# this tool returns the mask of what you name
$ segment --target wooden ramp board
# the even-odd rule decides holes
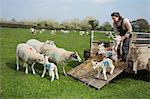
[[[108,80],[106,81],[102,79],[104,78],[102,72],[99,78],[96,78],[97,72],[97,71],[92,69],[91,63],[90,60],[88,60],[78,66],[74,68],[68,72],[66,73],[69,75],[85,83],[90,86],[95,87],[93,88],[99,89],[101,88],[114,78],[121,73],[124,69],[120,67],[114,69],[114,73],[111,75],[107,74]]]

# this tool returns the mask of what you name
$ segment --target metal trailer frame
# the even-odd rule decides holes
[[[150,35],[150,32],[149,34],[147,33],[138,33],[134,32],[130,42],[129,53],[127,60],[128,61],[124,64],[119,64],[122,66],[127,68],[124,68],[118,67],[114,69],[114,74],[110,75],[107,75],[108,79],[109,80],[105,81],[103,79],[103,75],[101,74],[99,79],[95,78],[96,72],[93,70],[90,62],[92,61],[89,59],[85,61],[81,64],[77,66],[68,72],[66,73],[69,75],[75,78],[76,79],[77,79],[84,83],[97,89],[100,89],[116,77],[125,70],[125,71],[129,73],[133,73],[133,67],[134,67],[133,65],[137,64],[135,60],[136,57],[134,55],[131,59],[130,55],[134,52],[132,52],[132,49],[136,49],[138,48],[140,49],[142,45],[142,48],[145,47],[149,49],[150,51],[150,44],[136,44],[135,48],[132,47],[132,45],[136,43],[139,40],[145,41],[146,40],[150,40],[148,36],[148,38],[138,38],[138,36],[136,35],[141,34]],[[94,31],[91,31],[90,46],[90,57],[96,56],[95,51],[94,53],[95,49],[95,43],[97,43],[100,41],[95,41],[94,39],[95,35],[94,37]],[[99,31],[105,33],[111,32],[112,31]],[[150,71],[150,60],[149,58],[148,65]],[[113,42],[111,41],[110,41],[111,43]],[[150,54],[149,51],[148,54]],[[135,70],[134,73],[136,73]],[[144,67],[143,69],[145,69]],[[130,64],[131,63],[133,64]]]

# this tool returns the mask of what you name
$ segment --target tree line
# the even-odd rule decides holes
[[[38,29],[43,28],[51,30],[55,29],[58,30],[62,29],[67,30],[89,30],[93,29],[103,31],[112,31],[113,29],[112,25],[108,22],[104,22],[103,24],[99,24],[101,23],[95,18],[91,16],[87,16],[89,17],[86,17],[82,20],[81,20],[77,18],[72,19],[68,20],[65,20],[62,22],[61,23],[56,21],[57,20],[49,19],[43,19],[27,20],[18,21],[14,18],[10,19],[12,20],[7,20],[3,18],[0,18],[0,26],[11,27],[20,27],[29,28],[31,27],[36,28]],[[133,28],[133,31],[139,32],[137,31],[144,32],[150,32],[150,26],[147,20],[143,19],[139,19],[131,21],[131,24]]]

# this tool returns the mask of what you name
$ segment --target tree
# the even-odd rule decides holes
[[[138,19],[134,21],[131,21],[132,26],[134,31],[145,31],[145,32],[149,31],[149,24],[147,20],[143,19]]]
[[[72,29],[72,27],[70,23],[70,20],[67,20],[63,21],[61,25],[62,29],[66,29],[64,30],[70,29],[68,30]]]
[[[110,23],[108,22],[104,22],[102,26],[101,27],[102,30],[107,31],[111,31],[112,29],[112,27]]]
[[[80,22],[80,26],[82,30],[87,30],[92,29],[92,27],[90,23],[89,25],[89,20],[95,20],[95,17],[89,16],[87,17]]]
[[[17,22],[15,18],[12,18],[11,21],[12,23],[16,23]]]
[[[81,30],[80,24],[80,20],[76,18],[75,18],[71,20],[70,19],[70,24],[72,29],[75,30]]]
[[[0,17],[0,23],[8,23],[9,21],[7,19]]]
[[[89,20],[89,22],[88,22],[91,26],[93,30],[97,28],[96,27],[99,25],[99,21],[95,19],[93,20]]]

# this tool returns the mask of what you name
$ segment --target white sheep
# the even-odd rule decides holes
[[[104,47],[104,43],[102,43],[98,45],[98,54],[101,54],[106,52],[106,48]]]
[[[61,30],[59,31],[65,34],[68,34],[70,32],[67,30]]]
[[[120,35],[116,35],[115,38],[110,31],[110,36],[112,37],[115,42],[114,43],[113,49],[116,51],[117,51],[119,44],[120,46],[120,54],[122,54],[122,50],[123,42],[122,37]]]
[[[85,33],[85,31],[80,31],[79,34],[81,36],[83,36]]]
[[[105,57],[109,57],[116,62],[118,61],[118,57],[117,53],[113,50],[111,51],[107,51],[105,47],[104,48],[104,43],[102,43],[98,45],[98,54],[101,54],[105,56]]]
[[[39,33],[41,33],[45,32],[45,29],[41,29],[40,31],[39,29]]]
[[[45,52],[44,54],[48,56],[50,61],[51,61],[57,64],[58,66],[58,64],[62,65],[62,68],[65,75],[67,75],[65,71],[65,70],[64,66],[67,60],[72,60],[81,62],[81,59],[77,52],[68,51],[64,49],[55,47],[54,47],[50,49]]]
[[[89,35],[90,34],[87,30],[86,33],[86,35]]]
[[[51,30],[50,34],[55,35],[56,35],[56,30]]]
[[[36,29],[32,28],[30,28],[30,32],[31,30],[32,34],[34,34],[38,31]]]
[[[47,49],[52,47],[56,47],[56,44],[55,46],[54,41],[50,41],[48,40],[44,42],[41,42],[35,39],[31,39],[29,40],[25,43],[31,46],[39,53],[44,53]]]
[[[51,63],[48,61],[48,57],[46,56],[45,55],[46,60],[45,58],[45,62],[43,66],[44,66],[43,73],[41,77],[43,78],[46,72],[46,70],[48,70],[49,76],[53,76],[51,78],[51,82],[54,81],[55,76],[56,74],[56,79],[59,79],[57,66],[53,63]]]
[[[23,62],[23,67],[27,68],[26,69],[25,72],[27,75],[28,71],[28,64],[33,64],[31,66],[33,74],[36,74],[34,68],[35,63],[37,62],[41,64],[44,64],[45,60],[44,55],[42,54],[37,53],[35,49],[31,46],[27,44],[23,43],[19,44],[18,43],[16,50],[16,57],[17,71],[19,70],[19,60],[20,58]]]
[[[98,69],[98,73],[97,78],[99,78],[101,72],[101,68],[102,69],[104,77],[104,80],[107,80],[108,79],[106,75],[107,69],[108,68],[112,69],[110,70],[110,74],[114,74],[113,73],[115,66],[113,65],[113,61],[112,60],[108,58],[104,58],[101,62],[99,62],[92,60],[91,61],[93,69],[99,68]]]

